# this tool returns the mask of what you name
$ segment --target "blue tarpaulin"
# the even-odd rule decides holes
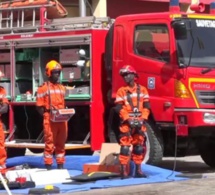
[[[75,192],[80,191],[84,191],[93,189],[106,188],[123,186],[136,185],[151,183],[155,183],[172,181],[183,180],[188,179],[175,176],[180,174],[180,172],[176,172],[169,170],[149,165],[143,164],[142,165],[143,172],[149,177],[145,178],[130,178],[122,180],[123,179],[118,178],[102,180],[97,181],[89,183],[77,184],[54,184],[54,186],[59,187],[61,192],[62,193]],[[93,163],[99,161],[99,156],[66,156],[66,160],[65,167],[69,172],[71,176],[82,174],[82,168],[85,163]],[[34,167],[40,168],[44,168],[43,160],[42,156],[25,156],[19,157],[11,158],[7,160],[7,167],[11,167],[24,164],[27,164]],[[18,189],[16,190],[11,190],[13,194],[28,194],[29,189]],[[7,191],[0,190],[0,194]],[[56,164],[54,164],[52,168],[56,168]],[[45,186],[36,186],[39,188]]]

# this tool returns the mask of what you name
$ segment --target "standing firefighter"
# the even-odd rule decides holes
[[[6,170],[6,160],[7,156],[5,146],[5,138],[3,124],[1,120],[0,121],[0,172],[4,170],[5,168]],[[1,86],[0,87],[0,116],[5,113],[7,113],[8,109],[8,105],[9,103],[7,98],[6,97],[6,93],[5,89]],[[2,72],[0,70],[0,79],[3,75],[4,76]]]
[[[61,109],[65,109],[65,102],[64,98],[65,94],[65,87],[59,83],[58,84],[60,74],[62,69],[61,65],[57,61],[51,60],[53,61],[48,62],[46,66],[46,74],[49,80],[49,81],[44,83],[43,85],[38,88],[36,105],[39,113],[43,116],[43,123],[45,143],[44,158],[44,162],[47,169],[50,170],[52,166],[53,162],[53,154],[55,151],[56,160],[58,169],[62,169],[65,162],[65,144],[67,137],[68,129],[67,122],[54,122],[50,120],[51,115],[53,110]]]
[[[116,109],[121,119],[120,132],[120,143],[121,147],[120,152],[119,159],[121,166],[121,174],[122,178],[127,178],[128,174],[126,170],[126,166],[129,162],[129,147],[133,144],[133,149],[132,153],[131,158],[134,162],[136,166],[135,177],[146,177],[146,175],[142,172],[141,168],[141,164],[144,158],[144,153],[145,153],[143,145],[145,144],[146,139],[145,135],[146,129],[145,122],[148,118],[149,112],[149,97],[148,92],[146,88],[136,83],[135,81],[138,77],[137,73],[133,67],[129,65],[120,68],[120,74],[123,78],[127,85],[126,87],[122,87],[117,91],[116,98]]]

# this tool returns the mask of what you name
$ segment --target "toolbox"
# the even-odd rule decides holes
[[[67,89],[66,92],[66,96],[78,94],[90,94],[90,87],[89,86],[85,86],[83,87],[79,87],[71,89]]]
[[[62,71],[62,79],[65,80],[77,80],[81,79],[81,68],[79,67],[64,67]]]
[[[10,52],[8,53],[0,53],[0,63],[9,62],[10,62]]]
[[[65,122],[69,120],[75,113],[75,110],[72,108],[68,109],[63,109],[51,110],[50,115],[50,120],[53,122]]]
[[[63,64],[70,64],[78,61],[79,59],[79,55],[78,53],[79,49],[61,49],[60,52],[60,63]]]

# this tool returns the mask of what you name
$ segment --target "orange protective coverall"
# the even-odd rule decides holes
[[[127,91],[131,92],[130,93],[131,100],[133,103],[134,108],[138,105],[137,100],[137,84],[132,88],[128,87],[130,86],[122,87],[117,91],[115,103],[118,104],[122,104],[122,108],[119,113],[121,118],[122,122],[127,120],[128,118],[129,120],[129,113],[133,111],[131,106],[127,100]],[[120,130],[121,134],[120,139],[120,145],[123,146],[129,146],[132,144],[133,146],[138,145],[143,145],[144,141],[144,137],[140,134],[135,134],[131,135],[130,132],[130,128],[128,124],[123,122],[120,126]],[[139,110],[142,114],[141,118],[147,120],[148,118],[149,113],[149,109],[143,107],[143,103],[149,101],[149,97],[148,92],[146,88],[140,85],[139,100]],[[135,164],[141,164],[143,160],[144,156],[144,154],[143,153],[138,155],[132,152],[132,156],[131,157]],[[121,164],[128,164],[129,158],[129,156],[119,154],[119,160]],[[146,127],[142,125],[142,131],[144,132],[146,131]],[[128,135],[125,134],[127,133]]]
[[[0,118],[0,169],[5,168],[6,168],[5,163],[6,165],[7,154],[5,148],[5,137],[4,133],[3,124]],[[4,88],[0,86],[0,99],[1,103],[4,103],[9,104],[8,99],[6,97],[6,92]]]
[[[50,119],[50,98],[51,100],[51,107],[57,109],[64,109],[65,107],[65,102],[64,98],[65,94],[65,90],[66,90],[64,86],[58,83],[54,84],[50,82],[47,82],[38,88],[37,93],[36,106],[42,106],[46,109],[43,115],[44,121],[43,119],[44,136],[45,140],[44,161],[45,164],[49,165],[53,164],[53,154],[55,151],[56,160],[57,164],[64,164],[65,162],[65,143],[67,138],[68,130],[67,122],[52,122]],[[50,97],[49,99],[49,95],[50,93]]]

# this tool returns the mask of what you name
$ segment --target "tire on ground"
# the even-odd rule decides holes
[[[198,146],[200,155],[202,159],[206,164],[212,168],[215,168],[215,157],[214,153],[215,149],[215,139],[209,138],[204,138],[199,142]]]
[[[157,165],[161,162],[163,155],[163,148],[162,138],[155,134],[155,132],[149,124],[146,124],[147,130],[146,137],[147,135],[146,148],[146,152],[144,160],[144,164],[145,163],[153,165]]]

